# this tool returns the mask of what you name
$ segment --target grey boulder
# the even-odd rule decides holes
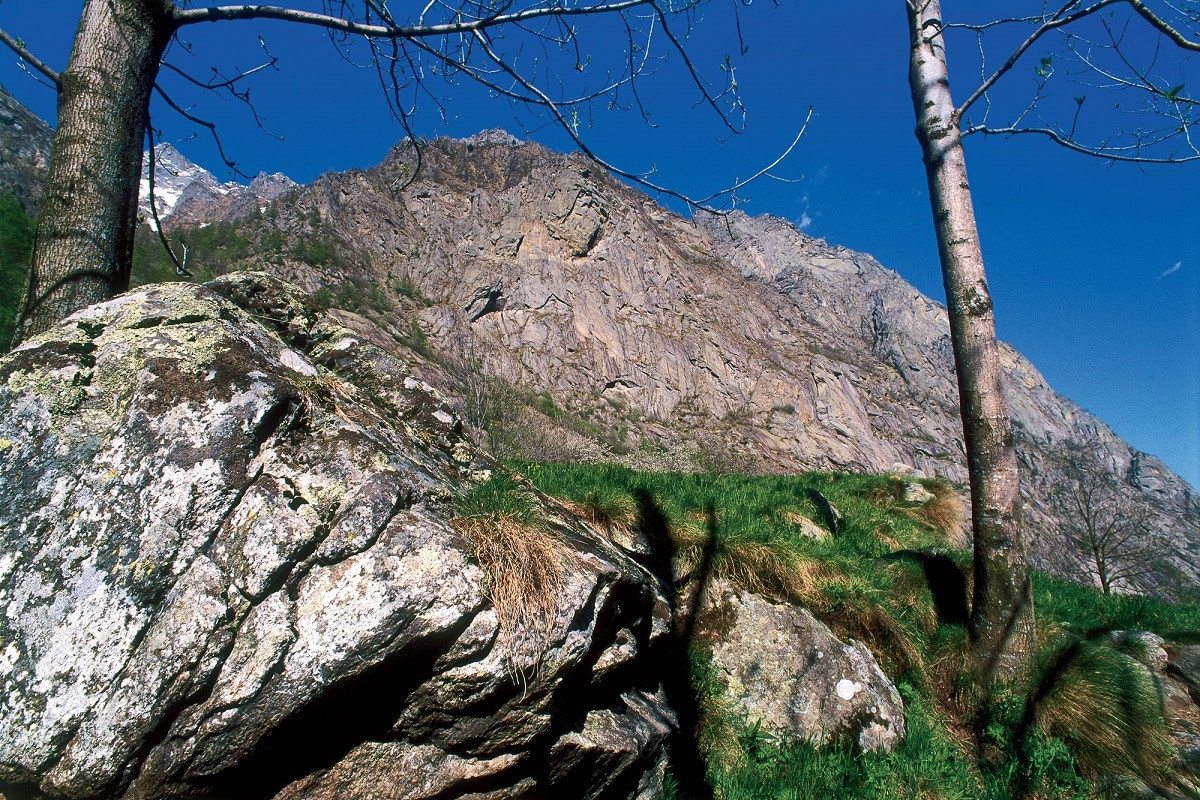
[[[239,273],[203,286],[176,284],[149,287],[82,310],[0,361],[0,791],[54,798],[611,797],[653,796],[659,789],[666,742],[675,725],[652,667],[654,649],[668,629],[667,604],[654,578],[550,502],[538,501],[539,536],[556,565],[555,585],[521,590],[547,601],[539,614],[492,604],[494,581],[455,516],[453,500],[494,468],[464,440],[457,418],[398,360],[330,321],[301,293],[259,273]]]
[[[806,739],[818,744],[847,740],[862,749],[890,751],[905,735],[904,707],[900,694],[863,643],[853,640],[843,642],[807,610],[790,604],[772,602],[717,579],[708,587],[698,623],[701,635],[711,649],[712,663],[725,686],[725,695],[745,722],[783,740]]]

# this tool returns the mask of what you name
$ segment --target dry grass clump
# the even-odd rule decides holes
[[[521,632],[534,633],[541,641],[549,636],[556,614],[564,577],[564,564],[569,549],[544,526],[530,524],[507,512],[493,512],[458,518],[451,523],[465,538],[474,557],[486,576],[485,595],[495,608],[502,631],[514,636]]]
[[[565,562],[570,550],[542,521],[531,484],[502,469],[457,502],[458,516],[451,523],[465,538],[474,557],[486,575],[485,594],[495,608],[503,635],[517,637],[522,633],[534,633],[536,641],[544,641],[552,629],[563,584]]]
[[[935,496],[934,499],[917,506],[899,506],[897,510],[945,535],[947,544],[957,548],[965,548],[970,545],[969,530],[967,519],[966,500],[954,485],[945,479],[935,478],[918,481],[925,489]]]
[[[743,534],[729,533],[720,528],[714,540],[707,529],[691,519],[670,525],[669,533],[676,549],[675,575],[684,579],[695,577],[703,579],[721,578],[744,590],[768,596],[798,600],[819,596],[820,570],[817,562],[803,557],[793,548],[782,542],[764,542]]]
[[[1170,764],[1172,753],[1160,688],[1150,670],[1130,656],[1102,642],[1076,640],[1066,644],[1044,669],[1034,701],[1034,720],[1039,728],[1068,742],[1079,766],[1094,776],[1136,777],[1153,783],[1165,776]]]
[[[592,525],[603,533],[610,535],[616,532],[629,534],[637,527],[639,510],[636,498],[629,492],[608,488],[604,488],[597,490],[588,490],[579,501],[560,500],[561,504],[569,511]]]

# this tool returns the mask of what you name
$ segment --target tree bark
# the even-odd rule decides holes
[[[1035,631],[1027,551],[1023,534],[1018,467],[1012,427],[1001,386],[1001,368],[993,314],[967,175],[958,116],[951,98],[939,0],[906,0],[910,30],[910,86],[917,123],[916,134],[922,146],[945,289],[957,375],[972,502],[974,545],[974,582],[970,632],[980,677],[1013,680],[1026,675],[1034,653]]]
[[[137,217],[137,199],[150,97],[163,52],[174,30],[171,0],[86,0],[67,67],[60,76],[57,129],[37,227],[30,276],[16,338],[18,343],[48,328],[73,311],[127,289]]]

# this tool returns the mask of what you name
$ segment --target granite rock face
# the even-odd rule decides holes
[[[464,141],[439,140],[423,144],[421,168],[413,181],[414,147],[402,143],[375,169],[323,176],[273,209],[274,220],[244,223],[266,226],[289,242],[320,234],[338,243],[339,265],[315,265],[284,257],[274,270],[310,291],[342,287],[387,301],[353,308],[383,347],[418,330],[431,348],[471,364],[472,370],[427,378],[454,395],[468,394],[484,375],[551,399],[554,408],[585,422],[572,430],[601,429],[608,457],[646,468],[684,469],[888,471],[898,465],[961,483],[967,478],[946,310],[869,256],[811,238],[782,219],[744,216],[680,218],[615,180],[581,157],[556,155],[537,145],[486,133]],[[1026,517],[1040,567],[1086,581],[1090,566],[1059,529],[1064,510],[1051,495],[1057,481],[1052,455],[1071,443],[1097,448],[1100,462],[1136,505],[1151,509],[1151,527],[1170,563],[1140,588],[1166,592],[1200,581],[1200,496],[1159,461],[1130,447],[1100,421],[1052,390],[1029,361],[1002,345],[1006,390],[1025,473]],[[581,446],[559,457],[595,458]]]
[[[244,273],[204,285],[153,286],[80,311],[0,362],[0,791],[46,798],[388,797],[652,797],[659,787],[665,743],[675,724],[650,663],[669,623],[658,581],[554,505],[539,504],[540,536],[557,564],[556,583],[540,616],[511,612],[488,600],[495,580],[455,517],[453,498],[488,475],[495,464],[477,455],[444,403],[400,362],[332,321],[303,296],[262,274]]]
[[[0,84],[0,193],[12,192],[30,215],[36,213],[46,174],[48,170],[53,131],[47,124],[14,99],[4,87]]]

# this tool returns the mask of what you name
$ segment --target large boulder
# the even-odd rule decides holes
[[[742,720],[783,740],[806,739],[818,744],[846,740],[864,750],[891,750],[905,735],[904,707],[899,693],[865,645],[855,640],[844,642],[807,610],[787,603],[776,603],[737,588],[722,580],[714,580],[706,590],[697,623],[700,636],[710,650],[713,667],[723,684],[726,697]]]
[[[495,467],[469,447],[453,414],[402,363],[324,317],[303,295],[260,274],[240,274],[203,286],[175,284],[150,287],[80,311],[0,360],[0,791],[47,798],[636,797],[658,792],[666,742],[675,724],[653,667],[655,648],[668,629],[667,604],[652,576],[556,507],[536,500],[537,523],[491,542],[488,529],[456,521],[454,501]],[[505,567],[539,552],[552,568],[502,594]]]

